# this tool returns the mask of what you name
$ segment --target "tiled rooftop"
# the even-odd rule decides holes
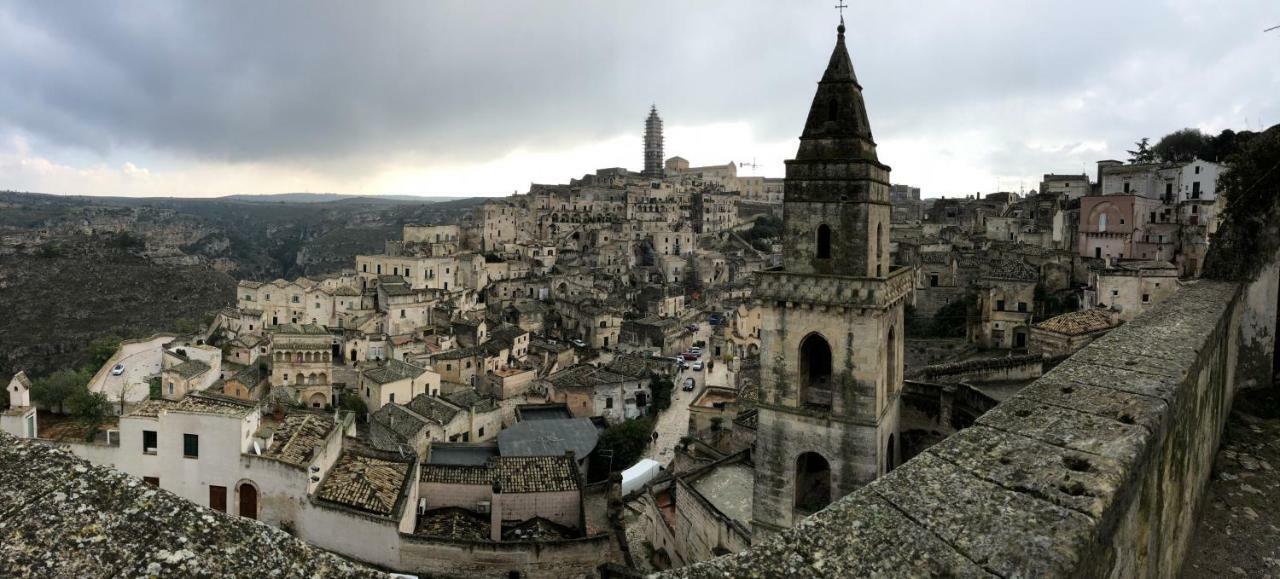
[[[256,578],[269,574],[282,577],[386,577],[386,573],[368,569],[298,540],[279,530],[257,522],[208,510],[115,470],[92,465],[56,448],[0,433],[0,513],[0,577],[201,577]]]
[[[427,371],[423,368],[397,360],[391,359],[385,361],[374,367],[365,369],[362,373],[364,377],[378,384],[384,384],[406,379],[413,379]]]
[[[308,413],[297,413],[286,416],[283,422],[277,426],[272,446],[264,451],[262,455],[302,467],[309,464],[318,448],[324,445],[326,439],[336,426],[333,418],[327,415]]]
[[[499,481],[502,493],[558,492],[580,489],[577,464],[563,456],[519,457],[502,456],[491,458],[485,466],[424,464],[421,468],[420,481],[427,483],[478,485],[489,485]]]
[[[443,537],[461,540],[480,541],[486,541],[490,539],[490,530],[491,522],[486,518],[465,509],[453,507],[432,510],[418,517],[415,534],[430,537]]]
[[[252,413],[256,408],[254,404],[234,398],[206,392],[195,392],[189,394],[181,400],[170,404],[163,408],[171,412],[180,412],[242,418]]]
[[[187,360],[187,361],[167,369],[166,371],[173,372],[184,378],[190,378],[201,374],[211,369],[210,366],[204,362],[197,360]]]
[[[608,384],[628,381],[633,379],[631,378],[589,365],[578,365],[552,375],[546,379],[559,388],[593,388],[599,384]]]
[[[454,419],[461,410],[457,407],[438,398],[425,394],[420,394],[408,403],[408,408],[425,418],[440,425],[446,425]]]
[[[1035,327],[1046,330],[1070,336],[1082,335],[1119,326],[1121,322],[1117,320],[1108,312],[1099,308],[1093,308],[1086,310],[1066,313],[1035,324]]]
[[[494,461],[503,493],[557,492],[579,489],[578,466],[566,456],[541,456],[539,457],[500,457]]]
[[[322,482],[316,492],[316,497],[321,500],[380,515],[387,516],[394,515],[406,481],[410,474],[412,465],[407,462],[394,461],[356,453],[348,450],[344,451]]]

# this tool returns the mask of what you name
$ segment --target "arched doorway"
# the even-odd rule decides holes
[[[241,482],[238,488],[239,500],[239,514],[243,517],[256,520],[258,517],[258,489],[251,482]]]
[[[830,409],[832,403],[831,381],[832,365],[832,355],[830,346],[820,334],[814,333],[805,337],[801,342],[799,356],[799,370],[801,381],[801,405]]]
[[[321,393],[314,393],[310,398],[309,405],[313,408],[324,408],[326,401],[326,397]]]
[[[795,494],[794,507],[798,514],[803,515],[811,514],[827,506],[831,501],[831,471],[829,463],[826,459],[816,452],[806,452],[797,457],[795,471]]]

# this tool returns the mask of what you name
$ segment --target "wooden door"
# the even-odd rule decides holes
[[[258,493],[256,487],[246,483],[242,483],[239,488],[239,514],[243,517],[253,519],[257,519],[257,513]]]
[[[209,505],[211,509],[226,513],[227,507],[227,488],[222,486],[209,485]]]

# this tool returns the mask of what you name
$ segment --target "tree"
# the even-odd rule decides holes
[[[616,471],[625,469],[636,463],[643,455],[646,448],[651,442],[651,434],[654,424],[653,418],[645,418],[626,420],[607,428],[601,437],[597,446],[597,454],[600,450],[613,451],[612,469]]]
[[[89,426],[95,426],[102,423],[109,409],[109,401],[106,395],[100,392],[91,392],[86,388],[80,388],[67,398],[66,405],[70,415],[74,416],[83,423]]]
[[[32,386],[32,397],[40,404],[59,413],[64,413],[71,397],[80,391],[85,390],[90,376],[85,372],[64,369],[35,381]]]
[[[1228,170],[1219,177],[1218,186],[1220,194],[1225,196],[1226,204],[1220,228],[1211,240],[1202,277],[1221,280],[1246,281],[1254,279],[1268,260],[1280,249],[1280,124],[1258,135],[1252,136],[1241,146],[1241,150],[1227,160]]]
[[[91,357],[91,362],[94,367],[99,367],[108,361],[111,357],[119,348],[121,340],[118,336],[110,335],[106,335],[94,339],[90,342],[88,350]]]
[[[662,411],[670,408],[674,385],[672,381],[666,378],[656,376],[651,379],[650,386],[652,397],[652,405],[655,411]]]
[[[1130,154],[1129,164],[1151,163],[1155,161],[1155,154],[1149,147],[1149,138],[1144,137],[1135,143],[1137,149],[1126,151]]]
[[[1159,161],[1167,163],[1179,163],[1192,161],[1204,155],[1210,148],[1210,138],[1197,129],[1187,128],[1171,133],[1163,137],[1151,150]]]
[[[125,412],[125,405],[129,395],[140,387],[140,384],[127,381],[123,381],[121,386],[117,399],[119,409],[118,414],[122,416]]]
[[[198,322],[190,318],[179,318],[174,321],[174,327],[179,334],[186,335],[190,335],[199,332],[200,326]]]
[[[339,402],[339,407],[344,410],[354,413],[358,421],[365,422],[368,411],[368,407],[364,400],[354,392],[346,391],[341,396]]]
[[[967,294],[961,298],[945,305],[938,310],[934,317],[930,326],[929,337],[947,338],[964,337],[967,332],[968,323],[970,312],[976,310],[977,300],[975,295]]]

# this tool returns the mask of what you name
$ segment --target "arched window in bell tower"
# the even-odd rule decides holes
[[[822,224],[818,227],[817,234],[817,241],[816,256],[820,259],[829,259],[831,256],[831,228],[826,224]]]
[[[832,388],[831,384],[832,364],[832,352],[828,343],[820,334],[814,333],[805,337],[800,344],[799,361],[800,387],[800,401],[803,406],[828,409],[832,406]]]

